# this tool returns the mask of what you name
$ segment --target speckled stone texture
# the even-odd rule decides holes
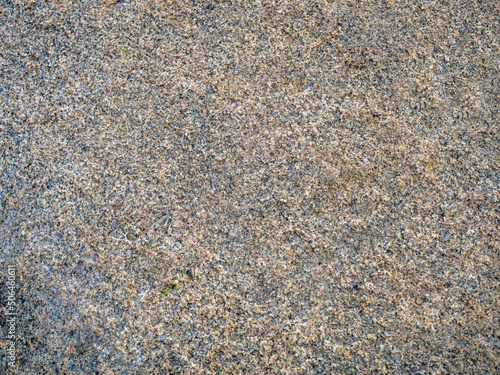
[[[2,306],[6,306],[7,266],[17,266],[17,302],[19,310],[16,367],[7,366],[4,313],[1,317],[0,374],[497,374],[500,370],[500,191],[500,74],[500,9],[497,0],[431,1],[184,1],[180,0],[44,1],[0,0],[0,263]]]

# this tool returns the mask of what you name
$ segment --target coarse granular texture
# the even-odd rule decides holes
[[[7,266],[16,266],[17,320],[15,366],[9,366],[5,335],[9,325],[2,311],[1,374],[498,374],[500,370],[500,134],[500,8],[497,0],[311,1],[56,0],[34,1],[0,0],[0,254],[2,306],[7,308]]]

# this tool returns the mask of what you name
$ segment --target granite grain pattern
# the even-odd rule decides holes
[[[494,374],[500,372],[500,235],[500,132],[500,9],[496,0],[444,1],[284,1],[78,0],[31,1],[1,0],[0,9],[0,257],[3,297],[8,264],[17,266],[17,300],[19,311],[16,367],[10,368],[5,356],[0,357],[0,374]],[[3,314],[0,321],[4,333],[7,324]]]

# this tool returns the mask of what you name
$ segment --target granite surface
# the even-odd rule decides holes
[[[3,311],[7,309],[8,266],[16,266],[17,322],[15,364],[10,367],[7,355],[7,315],[1,313],[0,374],[498,374],[500,370],[500,133],[500,10],[497,0],[436,1],[296,1],[68,0],[30,1],[0,0],[0,268]]]

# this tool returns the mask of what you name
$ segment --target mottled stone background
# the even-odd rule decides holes
[[[16,366],[13,371],[6,361],[5,316],[2,312],[1,374],[497,374],[500,370],[500,191],[500,111],[500,8],[497,0],[437,1],[184,1],[180,0],[108,1],[0,1],[0,263],[2,306],[6,306],[7,265],[17,266],[17,300],[19,311]]]

